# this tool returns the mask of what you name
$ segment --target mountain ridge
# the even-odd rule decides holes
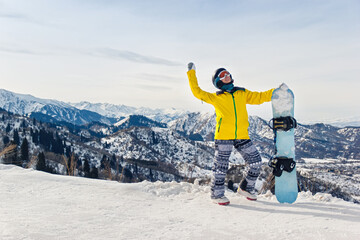
[[[97,121],[110,125],[115,123],[121,119],[130,115],[143,115],[156,121],[161,122],[168,122],[177,118],[187,112],[182,110],[177,110],[173,108],[169,109],[153,109],[143,107],[139,108],[122,105],[118,105],[106,103],[92,103],[84,101],[77,103],[68,103],[51,99],[44,99],[35,97],[29,94],[19,94],[4,89],[0,89],[0,107],[9,112],[17,114],[30,116],[35,113],[41,114],[42,119],[46,120],[45,114],[47,115],[50,122],[59,121],[64,121],[78,125],[82,125]]]
[[[93,105],[87,102],[82,102],[82,109],[77,108],[58,101],[54,100],[41,100],[34,102],[36,98],[32,96],[22,94],[18,95],[8,91],[0,89],[0,107],[8,111],[11,109],[17,109],[17,113],[21,114],[30,109],[36,109],[37,112],[27,112],[27,116],[36,118],[42,121],[61,124],[63,121],[73,125],[80,125],[86,133],[85,135],[91,134],[85,126],[90,126],[92,132],[97,132],[101,136],[105,137],[121,129],[133,127],[159,127],[168,128],[179,133],[183,136],[191,140],[200,141],[213,141],[215,128],[215,113],[187,112],[177,111],[174,109],[167,110],[161,109],[150,110],[144,108],[124,107],[124,105],[116,106],[112,104],[107,104]],[[312,125],[307,125],[299,123],[295,132],[296,150],[296,155],[298,159],[311,157],[324,158],[341,158],[360,159],[360,128],[354,127],[341,128],[326,124],[320,123]],[[270,158],[273,154],[274,149],[273,144],[273,133],[265,120],[255,116],[250,116],[249,121],[250,125],[249,130],[250,137],[259,149],[263,157]],[[127,116],[121,118],[110,118],[86,109],[94,107],[98,109],[102,109],[108,114],[113,111],[117,107],[125,109]],[[41,106],[40,111],[36,107],[47,102],[49,104]],[[112,115],[120,117],[123,112]],[[108,125],[96,125],[97,122]],[[142,111],[143,114],[134,114]]]

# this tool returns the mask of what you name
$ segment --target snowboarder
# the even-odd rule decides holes
[[[234,86],[234,81],[231,74],[224,68],[220,68],[216,70],[212,78],[213,85],[220,90],[215,93],[210,93],[202,90],[198,85],[194,63],[188,63],[188,71],[187,73],[191,90],[194,96],[199,99],[214,106],[216,114],[215,145],[215,156],[213,168],[213,175],[211,183],[211,198],[213,202],[222,205],[226,205],[230,203],[229,199],[224,195],[225,191],[225,178],[229,163],[229,158],[234,146],[240,153],[249,166],[247,174],[239,186],[237,192],[243,196],[250,200],[256,200],[255,185],[257,179],[260,173],[261,165],[261,158],[259,153],[250,139],[248,132],[248,114],[246,108],[246,104],[260,104],[271,101],[273,89],[263,92],[253,92],[246,89]]]

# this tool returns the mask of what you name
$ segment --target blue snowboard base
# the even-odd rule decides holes
[[[298,190],[296,172],[296,166],[293,171],[290,173],[283,171],[281,177],[275,177],[275,194],[277,199],[279,203],[290,203],[290,204],[296,201],[298,194]]]

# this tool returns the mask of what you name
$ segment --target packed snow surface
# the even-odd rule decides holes
[[[360,205],[343,201],[324,194],[313,195],[308,192],[302,192],[294,204],[279,204],[273,195],[269,193],[259,196],[258,201],[249,201],[231,192],[226,193],[231,202],[230,206],[219,206],[211,202],[209,196],[209,187],[196,184],[169,182],[146,182],[127,184],[109,181],[54,175],[29,169],[23,169],[13,165],[0,165],[0,239],[34,239],[38,240],[59,239],[257,239],[360,239]]]

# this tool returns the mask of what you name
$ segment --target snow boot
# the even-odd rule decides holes
[[[246,179],[244,179],[238,188],[237,193],[247,198],[248,200],[255,201],[257,200],[257,198],[256,194],[254,190],[251,191],[247,190],[247,183]]]
[[[223,196],[219,198],[212,198],[213,202],[220,205],[226,205],[230,204],[230,203],[229,199],[225,196]]]

